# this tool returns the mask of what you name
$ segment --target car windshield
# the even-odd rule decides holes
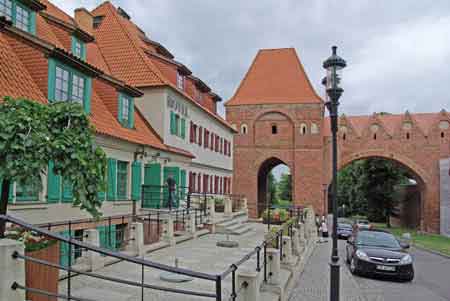
[[[367,225],[370,223],[366,220],[360,220],[359,219],[358,224],[362,224]]]
[[[352,229],[352,226],[350,224],[340,223],[338,225],[339,228],[348,229]]]
[[[356,240],[356,245],[361,246],[365,246],[385,248],[401,248],[398,242],[392,234],[384,232],[370,231],[362,231],[357,234]]]

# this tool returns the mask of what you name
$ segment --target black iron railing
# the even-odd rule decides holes
[[[54,263],[15,252],[11,254],[15,259],[28,261],[37,264],[58,269],[67,273],[67,285],[65,294],[53,293],[36,288],[28,287],[24,284],[15,282],[11,284],[11,289],[20,289],[28,292],[66,300],[93,301],[100,301],[95,299],[80,298],[72,295],[72,278],[76,275],[82,275],[129,286],[141,288],[141,300],[144,301],[145,290],[149,289],[173,293],[210,298],[221,301],[223,297],[223,282],[231,273],[231,292],[228,300],[235,300],[240,292],[248,286],[245,282],[237,287],[237,272],[240,266],[249,260],[256,257],[255,272],[263,271],[264,281],[268,281],[272,275],[268,271],[269,258],[267,248],[276,246],[280,251],[280,260],[283,260],[283,235],[293,236],[293,227],[298,224],[303,214],[303,210],[293,210],[291,218],[287,223],[281,225],[280,229],[271,234],[259,245],[236,262],[231,265],[227,270],[220,274],[211,274],[175,267],[141,258],[132,257],[115,251],[87,244],[71,236],[67,237],[54,233],[49,230],[56,225],[61,226],[67,224],[70,228],[78,223],[86,222],[86,220],[73,221],[65,224],[62,222],[37,226],[32,225],[13,217],[6,215],[0,215],[0,220],[10,223],[51,239],[56,240],[69,246],[69,255],[74,249],[85,250],[114,258],[120,261],[124,261],[141,267],[141,281],[133,281],[111,276],[107,276],[93,272],[83,271],[72,267],[70,256],[68,266]],[[185,275],[197,279],[213,282],[213,289],[209,291],[199,291],[169,287],[145,283],[145,267]],[[110,217],[105,218],[109,225],[117,218],[124,221],[134,219],[154,220],[159,221],[161,212],[149,215]],[[184,211],[180,210],[177,220],[182,221]]]

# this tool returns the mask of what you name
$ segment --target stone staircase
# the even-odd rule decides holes
[[[248,217],[246,213],[238,212],[229,217],[224,217],[218,221],[215,225],[216,229],[216,233],[228,234],[233,235],[241,235],[248,232],[252,230],[251,224],[247,223]]]

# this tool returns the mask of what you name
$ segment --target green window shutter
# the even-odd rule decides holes
[[[53,170],[54,165],[53,161],[50,161],[48,167],[48,181],[47,186],[48,202],[51,203],[55,203],[59,202],[61,195],[61,178],[60,176],[55,174]]]
[[[36,35],[36,12],[34,11],[29,10],[29,23],[30,21],[29,27],[29,31],[31,34]]]
[[[84,94],[85,92],[84,99],[84,104],[83,102],[84,111],[88,114],[92,113],[91,112],[91,107],[92,89],[92,78],[88,77],[84,77],[85,87]]]
[[[62,202],[67,203],[72,203],[73,199],[73,195],[72,190],[73,190],[73,186],[70,180],[68,179],[63,179],[62,184],[63,182],[62,189]]]
[[[119,123],[122,123],[123,119],[122,121],[122,96],[119,92],[118,103],[118,119]]]
[[[16,183],[16,201],[21,202],[26,201],[24,202],[31,201],[38,201],[39,197],[39,192],[37,188],[34,184],[26,183]],[[12,196],[12,189],[10,189],[10,196]]]
[[[174,135],[176,134],[176,122],[175,113],[171,111],[170,114],[170,133]]]
[[[188,189],[184,187],[186,187],[186,170],[180,170],[180,189],[179,187],[180,194],[180,198],[183,199],[185,198],[186,194],[186,189]]]
[[[135,200],[140,200],[141,198],[140,193],[141,195],[141,174],[142,166],[141,162],[135,160],[132,164],[132,199]]]
[[[185,139],[186,131],[186,122],[185,118],[182,118],[181,121],[181,138]]]
[[[82,60],[86,61],[87,55],[87,48],[85,43],[82,43]]]
[[[152,163],[154,164],[149,164],[145,165],[144,174],[144,185],[151,185],[144,195],[144,199],[142,201],[142,206],[145,208],[160,208],[161,206],[161,165],[157,163]]]
[[[121,161],[117,161],[117,198],[121,200],[125,200],[128,199],[128,162]]]
[[[49,60],[48,58],[48,89],[47,96],[49,101],[51,102],[55,101],[55,94],[56,74],[56,64],[55,60],[50,58]]]
[[[73,265],[74,262],[74,249],[72,245],[72,254],[70,254],[70,248],[68,243],[63,242],[59,242],[60,244],[60,265],[63,266],[67,267],[69,264],[69,256],[71,256],[71,261]],[[66,238],[70,238],[71,234],[73,238],[74,233],[73,231],[71,232],[67,230],[58,233],[62,236]]]
[[[113,201],[117,199],[116,195],[117,195],[116,191],[117,185],[117,161],[116,159],[108,158],[108,162],[107,169],[108,173],[107,178],[107,198],[109,201]]]
[[[134,111],[135,113],[134,106],[134,100],[133,98],[129,98],[129,115],[128,119],[129,123],[128,127],[131,128],[135,127],[134,126]]]

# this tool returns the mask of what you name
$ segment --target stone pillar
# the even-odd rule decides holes
[[[144,232],[143,223],[136,222],[132,222],[134,223],[131,223],[130,234],[131,244],[130,242],[131,250],[131,251],[137,253],[138,256],[144,256]]]
[[[91,271],[95,271],[100,269],[104,267],[104,262],[103,257],[99,253],[91,251],[87,251],[86,256],[89,267],[90,265]],[[99,233],[97,229],[89,229],[85,230],[86,235],[85,240],[86,243],[95,246],[100,246],[100,244]]]
[[[268,261],[267,266],[268,280],[268,284],[272,285],[276,285],[280,284],[280,253],[278,249],[271,248],[267,248],[266,253]]]
[[[207,207],[209,211],[209,217],[208,219],[210,223],[214,224],[215,220],[215,199],[213,198],[211,198],[207,200]]]
[[[23,243],[14,240],[6,239],[0,239],[0,300],[15,301],[21,301],[25,300],[25,291],[19,289],[13,290],[11,287],[14,282],[16,282],[21,285],[25,286],[25,261],[21,259],[13,259],[12,255],[15,251],[23,255],[25,252]]]
[[[293,254],[298,255],[296,256],[301,256],[302,252],[301,248],[300,239],[299,229],[295,228],[293,228],[292,231],[292,248]]]
[[[167,219],[164,221],[163,230],[163,234],[162,239],[170,244],[171,246],[176,244],[174,232],[174,221],[172,216],[170,214]]]
[[[292,250],[292,241],[290,237],[288,236],[282,236],[283,252],[282,257],[283,255],[282,262],[284,264],[285,264],[289,265],[293,263]]]
[[[225,197],[224,200],[224,215],[227,216],[231,216],[232,214],[232,199],[228,197]]]
[[[241,210],[246,211],[248,211],[248,202],[246,197],[245,196],[242,200],[242,206]]]
[[[237,283],[236,290],[240,290],[237,297],[237,300],[242,301],[260,301],[260,287],[258,279],[258,273],[255,271],[251,271],[237,270]]]
[[[196,232],[195,214],[196,213],[191,212],[189,215],[188,220],[188,232],[195,238],[197,237]]]

